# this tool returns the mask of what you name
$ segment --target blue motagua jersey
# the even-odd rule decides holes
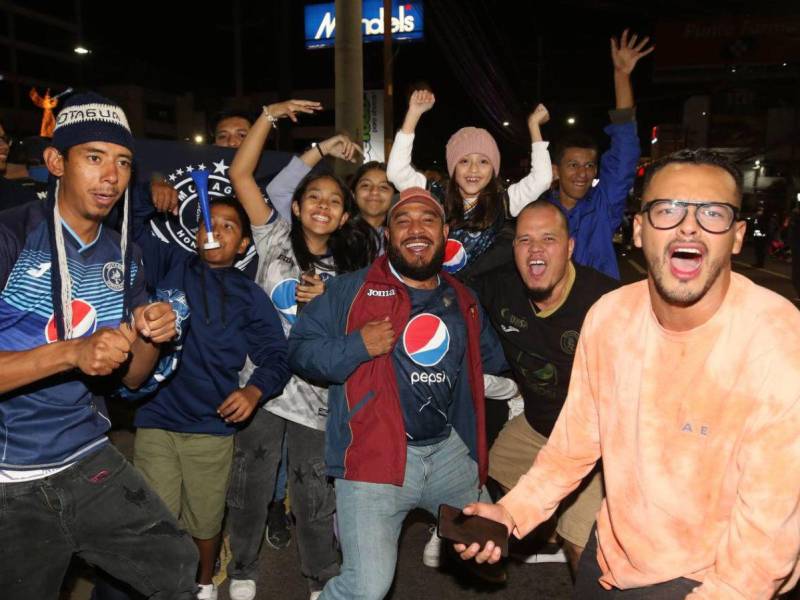
[[[76,370],[42,380],[0,396],[0,469],[40,469],[65,465],[98,448],[107,441],[105,434],[109,427],[100,385],[111,386],[113,382],[85,376]],[[0,214],[0,351],[23,351],[57,341],[51,290],[52,264],[45,203],[39,201]],[[122,317],[124,284],[119,234],[107,227],[101,227],[95,240],[86,245],[64,224],[64,236],[69,273],[72,280],[72,316],[73,338],[90,336],[101,327],[117,328]],[[147,302],[140,256],[136,247],[131,252],[131,308]]]
[[[435,290],[424,290],[407,287],[411,302],[411,315],[392,354],[403,412],[408,443],[415,445],[431,444],[446,438],[450,431],[451,423],[450,411],[453,400],[453,389],[464,364],[466,345],[465,334],[466,328],[458,307],[454,290],[443,281]]]

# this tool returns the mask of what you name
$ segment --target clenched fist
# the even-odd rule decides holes
[[[134,323],[134,327],[137,332],[145,338],[154,343],[163,343],[169,341],[175,337],[177,332],[176,327],[176,315],[169,303],[165,302],[157,302],[138,307],[133,310]]]
[[[394,344],[395,336],[393,329],[388,316],[381,320],[369,322],[363,326],[360,332],[366,348],[369,354],[373,358],[390,352]]]
[[[420,115],[430,110],[435,105],[435,95],[430,90],[416,90],[410,95],[408,111]]]
[[[545,106],[546,105],[539,103],[535,108],[533,112],[529,115],[528,119],[528,123],[529,127],[533,125],[540,126],[548,122],[550,117],[549,112]]]
[[[102,328],[89,337],[78,340],[77,355],[75,362],[75,366],[84,373],[91,376],[104,376],[110,374],[128,360],[131,347],[131,340],[121,330]]]

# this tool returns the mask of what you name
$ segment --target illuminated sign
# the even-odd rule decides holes
[[[305,48],[312,49],[333,47],[335,38],[335,3],[313,4],[305,6]],[[402,3],[392,0],[392,41],[418,40],[423,38],[424,27],[422,2],[410,3]],[[364,42],[378,42],[383,40],[384,13],[382,0],[364,0],[362,7],[362,33]]]

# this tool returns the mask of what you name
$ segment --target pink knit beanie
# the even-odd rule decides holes
[[[495,176],[499,175],[500,161],[500,155],[498,147],[492,135],[485,129],[473,127],[464,127],[453,134],[446,145],[446,156],[448,175],[452,176],[456,165],[461,158],[470,153],[477,153],[485,155],[493,166]]]

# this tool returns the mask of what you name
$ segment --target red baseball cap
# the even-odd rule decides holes
[[[440,202],[428,191],[420,187],[412,187],[404,190],[393,197],[391,205],[387,214],[387,222],[391,217],[393,211],[400,206],[412,202],[418,202],[429,205],[436,210],[444,222],[446,220],[444,208]]]

